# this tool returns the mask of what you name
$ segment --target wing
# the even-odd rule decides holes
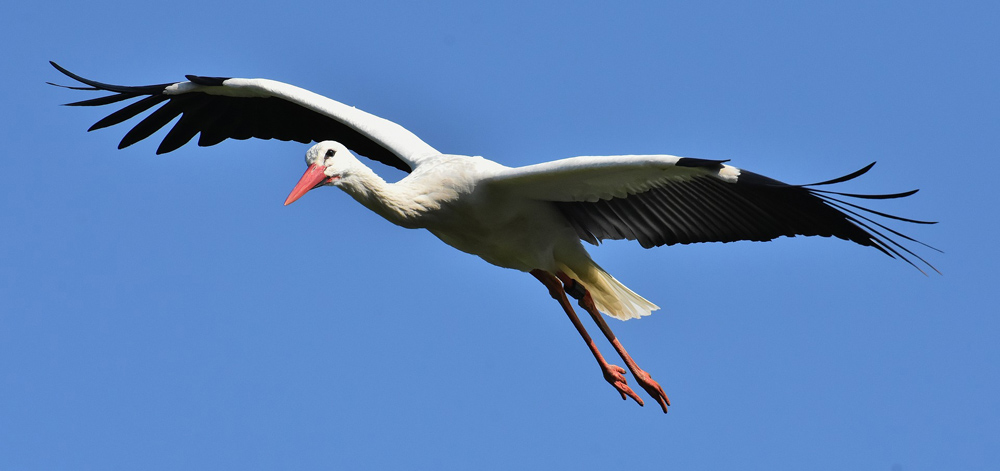
[[[119,86],[89,80],[72,73],[55,63],[50,62],[58,71],[88,86],[67,89],[110,91],[112,95],[66,104],[70,106],[102,106],[136,98],[140,98],[97,122],[89,130],[99,129],[120,123],[161,104],[127,133],[119,144],[119,148],[124,148],[148,137],[180,116],[157,148],[157,154],[169,152],[183,146],[199,133],[198,146],[212,146],[229,138],[238,139],[251,138],[289,140],[304,143],[337,140],[356,153],[407,172],[411,171],[425,157],[438,154],[436,150],[397,124],[300,88],[273,80],[188,76],[188,81],[144,86]]]
[[[833,192],[813,187],[838,183],[856,178],[870,170],[874,163],[843,177],[808,185],[791,185],[727,165],[722,161],[651,155],[637,156],[578,157],[501,171],[486,181],[490,186],[536,199],[552,201],[571,223],[581,239],[597,245],[603,239],[635,239],[644,247],[703,242],[766,241],[782,236],[832,236],[875,248],[894,258],[900,258],[920,270],[911,258],[919,261],[936,271],[932,265],[897,241],[894,237],[925,245],[875,220],[873,216],[919,224],[933,223],[903,218],[868,209],[845,200],[846,198],[881,199],[901,198],[914,194],[917,190],[893,194],[864,195]]]

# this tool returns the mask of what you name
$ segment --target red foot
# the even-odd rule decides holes
[[[626,370],[620,366],[607,364],[603,364],[602,368],[605,380],[614,387],[620,394],[623,400],[627,400],[628,396],[636,401],[640,406],[644,405],[642,400],[627,384],[625,377]]]
[[[636,367],[636,371],[633,371],[633,374],[636,378],[637,383],[652,397],[659,403],[664,413],[667,413],[667,407],[670,403],[668,398],[660,385],[645,371]],[[643,403],[639,400],[640,405]]]

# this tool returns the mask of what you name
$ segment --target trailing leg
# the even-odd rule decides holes
[[[588,312],[635,377],[638,384],[660,404],[662,409],[666,414],[669,400],[662,388],[648,373],[640,369],[616,337],[596,307],[590,294],[584,286],[568,277],[565,273],[559,272],[556,276],[563,286],[563,291],[568,293],[579,301],[579,305]]]
[[[642,399],[628,386],[624,375],[626,370],[620,366],[608,364],[597,348],[594,342],[580,321],[567,297],[562,282],[554,275],[544,270],[536,269],[529,272],[547,287],[551,296],[558,301],[584,340],[602,369],[604,377],[620,394],[623,400],[631,396],[639,405],[643,405]]]

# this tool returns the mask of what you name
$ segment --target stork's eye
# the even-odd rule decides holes
[[[325,157],[329,158],[334,156],[336,152],[334,149],[328,149],[326,152]]]

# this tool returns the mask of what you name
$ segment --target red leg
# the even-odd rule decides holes
[[[596,307],[590,294],[583,285],[571,279],[564,272],[558,272],[557,276],[564,286],[564,291],[568,291],[579,301],[579,305],[588,312],[635,377],[638,384],[652,397],[658,402],[665,414],[670,402],[660,385],[646,372],[637,366],[631,357],[618,340]]]
[[[563,285],[558,278],[547,271],[536,269],[529,272],[548,288],[551,296],[558,301],[594,355],[602,370],[605,378],[620,394],[624,401],[630,396],[641,406],[644,402],[627,384],[625,377],[625,368],[607,363],[580,321],[566,295]]]

